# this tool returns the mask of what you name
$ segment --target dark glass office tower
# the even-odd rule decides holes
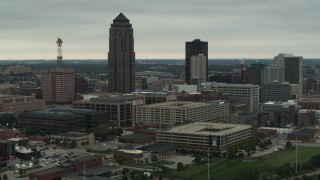
[[[109,31],[109,42],[108,65],[108,72],[109,88],[109,92],[126,93],[135,92],[135,58],[134,45],[133,30],[132,26],[127,18],[121,13],[113,20],[113,22]]]
[[[190,77],[191,71],[191,58],[192,56],[196,56],[200,54],[204,55],[206,58],[206,79],[208,79],[208,42],[202,41],[200,39],[196,39],[190,42],[186,42],[186,49],[185,54],[186,52],[185,72],[185,80],[187,84],[191,84],[191,75]]]

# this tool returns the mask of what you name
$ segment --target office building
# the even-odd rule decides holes
[[[71,112],[42,112],[38,111],[40,112],[33,112],[20,114],[20,115],[17,122],[17,127],[20,128],[35,128],[40,129],[43,134],[53,134],[67,132],[85,132],[85,117],[81,115],[77,115]]]
[[[86,133],[70,132],[66,132],[68,133],[55,134],[50,136],[50,142],[53,143],[59,142],[59,146],[67,147],[76,148],[89,145],[94,144],[95,141],[93,133]]]
[[[262,103],[270,101],[278,101],[285,102],[292,99],[292,97],[290,91],[290,86],[288,82],[281,82],[283,83],[277,82],[273,82],[267,84],[261,85],[260,102]]]
[[[138,94],[114,94],[112,95],[107,95],[95,98],[92,98],[88,100],[83,100],[75,101],[72,103],[72,107],[78,109],[94,109],[94,110],[106,112],[106,116],[111,124],[111,125],[119,127],[127,127],[134,126],[135,122],[134,121],[135,105],[143,104],[143,96]]]
[[[249,112],[259,112],[259,87],[258,85],[246,84],[235,84],[215,83],[211,83],[211,89],[223,93],[227,93],[229,96],[230,103],[232,104],[236,103],[237,104],[246,104],[246,111]]]
[[[261,83],[263,84],[267,84],[272,82],[276,80],[276,81],[281,82],[286,81],[290,83],[288,84],[298,84],[299,86],[299,98],[303,97],[303,57],[299,56],[293,56],[293,54],[285,54],[281,53],[275,57],[271,64],[270,64],[263,69],[261,76]]]
[[[31,95],[33,96],[25,96],[5,95],[0,95],[0,111],[7,112],[19,113],[26,112],[37,111],[41,111],[45,109],[45,101],[43,100],[38,100],[35,98],[35,94]]]
[[[129,93],[135,91],[135,58],[134,45],[133,30],[132,26],[127,18],[121,13],[113,20],[113,22],[109,31],[109,42],[108,65],[108,74],[109,92],[114,93],[114,92],[121,93]]]
[[[54,68],[56,69],[51,69],[50,75],[43,75],[42,78],[42,93],[43,99],[47,102],[55,104],[66,104],[71,103],[74,99],[75,101],[75,77],[74,70],[70,68]]]
[[[228,147],[230,147],[252,139],[252,128],[250,125],[236,124],[217,123],[203,122],[198,122],[200,123],[195,123],[183,125],[171,128],[171,129],[158,132],[157,137],[157,143],[166,143],[174,145],[178,150],[182,150],[198,152],[207,152],[209,147],[210,152],[217,152],[221,153],[226,151]],[[212,145],[209,146],[209,137],[213,138]]]
[[[70,108],[67,108],[63,109],[52,109],[49,111],[59,113],[63,113],[67,112],[72,113],[76,115],[80,115],[84,117],[85,119],[85,127],[86,133],[94,132],[96,128],[100,127],[102,125],[106,125],[109,123],[107,113],[91,109],[78,109]]]
[[[137,107],[136,119],[138,124],[154,124],[170,126],[174,126],[180,124],[195,122],[229,122],[229,101],[222,101],[216,100],[218,101],[202,102],[187,102],[183,101],[171,102],[159,103],[155,104],[143,105]]]
[[[259,85],[260,87],[261,81],[261,73],[262,69],[266,66],[264,64],[259,61],[254,61],[256,62],[253,62],[250,66],[246,68],[246,84],[250,84]]]
[[[185,73],[185,82],[188,84],[192,84],[192,77],[195,73],[192,74],[192,70],[197,73],[200,74],[205,73],[206,80],[207,80],[208,74],[208,42],[202,41],[199,39],[195,39],[194,41],[188,42],[185,43],[186,52]],[[198,60],[202,61],[200,62],[202,63],[195,62]],[[199,76],[204,78],[204,75]],[[192,67],[192,63],[194,63],[193,65]],[[200,65],[201,63],[201,67],[200,69]]]
[[[208,60],[206,56],[202,54],[197,54],[199,55],[194,55],[190,57],[190,84],[192,84],[200,86],[202,82],[207,82],[207,69]]]

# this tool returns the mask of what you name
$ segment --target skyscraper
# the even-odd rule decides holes
[[[121,13],[113,20],[113,22],[109,31],[109,42],[108,65],[108,74],[109,92],[125,93],[129,93],[135,91],[135,58],[134,45],[133,30],[132,26],[127,18]]]
[[[286,81],[290,83],[291,84],[298,84],[299,86],[299,97],[300,99],[303,95],[303,57],[299,56],[293,56],[293,54],[287,54],[281,53],[275,57],[271,64],[270,64],[266,67],[264,69],[261,75],[262,75],[262,81],[261,79],[262,84],[267,84],[272,82],[275,81],[281,82]]]
[[[201,54],[206,58],[205,69],[205,77],[206,81],[208,77],[208,42],[202,41],[199,39],[195,39],[195,40],[190,42],[186,42],[186,53],[185,72],[185,80],[187,84],[191,84],[192,81],[191,80],[191,58],[193,56],[197,56],[200,54]]]

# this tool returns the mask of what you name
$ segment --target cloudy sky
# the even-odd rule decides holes
[[[314,0],[30,0],[26,1],[16,0],[1,0],[0,5],[0,59],[55,59],[57,47],[55,42],[57,37],[61,37],[64,41],[63,48],[64,59],[106,59],[108,50],[108,30],[112,21],[119,13],[123,12],[133,25],[134,31],[136,59],[142,59],[173,58],[178,59],[184,59],[185,41],[190,41],[196,38],[209,42],[209,58],[271,58],[280,52],[291,53],[308,58],[320,58],[320,52],[320,0]]]

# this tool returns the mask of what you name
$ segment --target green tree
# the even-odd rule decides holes
[[[201,164],[202,159],[201,155],[196,155],[194,160],[197,165]]]
[[[60,146],[60,141],[57,137],[55,140],[55,144],[58,146]]]
[[[77,144],[76,140],[72,140],[71,143],[71,148],[73,148],[77,147],[78,144]]]
[[[285,147],[288,148],[288,149],[293,147],[291,141],[287,141]]]
[[[184,166],[182,162],[178,162],[177,165],[177,170],[179,171],[183,170]]]
[[[21,169],[19,169],[19,172],[20,176],[23,175],[23,170]]]
[[[8,178],[7,174],[4,174],[3,176],[3,180],[8,180]]]
[[[122,180],[128,180],[128,177],[125,175],[124,174]]]
[[[124,175],[128,173],[129,171],[129,169],[125,168],[123,168],[122,173]]]

